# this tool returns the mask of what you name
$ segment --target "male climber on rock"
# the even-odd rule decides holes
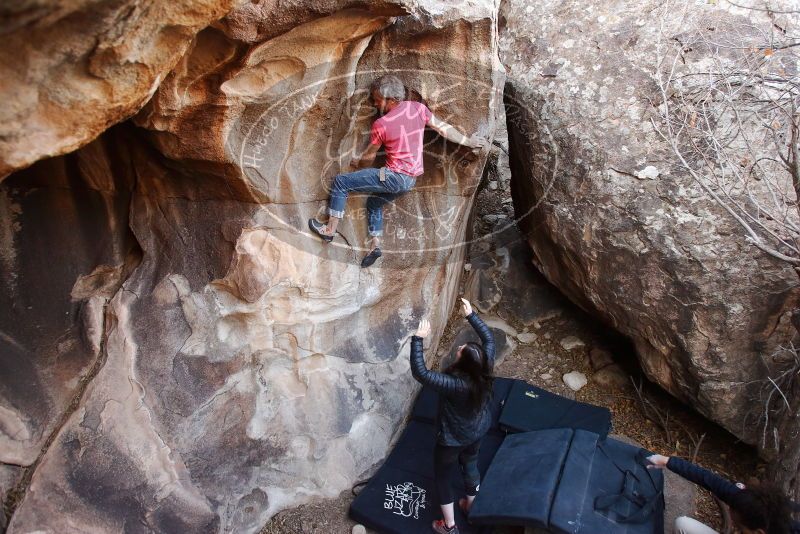
[[[343,216],[348,192],[352,191],[373,193],[367,200],[368,231],[371,238],[371,250],[362,260],[361,267],[370,267],[381,255],[379,240],[383,227],[383,205],[414,187],[416,177],[423,174],[423,159],[422,154],[424,129],[427,124],[446,139],[471,148],[476,152],[488,148],[488,141],[477,136],[467,137],[458,132],[454,127],[439,119],[422,103],[406,100],[406,92],[403,82],[395,75],[385,75],[373,82],[370,89],[371,101],[381,116],[372,125],[369,145],[360,158],[354,158],[351,165],[356,171],[337,175],[334,179],[329,200],[327,225],[313,218],[309,220],[309,228],[327,242],[333,241],[340,220]],[[385,146],[386,166],[380,169],[371,167],[381,145]]]

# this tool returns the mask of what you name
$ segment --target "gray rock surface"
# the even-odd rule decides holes
[[[12,497],[11,493],[20,481],[23,475],[23,468],[16,466],[1,464],[0,467],[0,498],[3,502]],[[0,514],[0,529],[5,529],[8,524],[4,508]]]
[[[525,332],[518,334],[517,339],[520,343],[527,344],[534,342],[537,338],[537,334],[530,332]]]
[[[512,327],[500,319],[489,315],[481,317],[490,329],[495,340],[496,348],[495,363],[498,364],[504,359],[506,355],[512,352],[517,346],[514,337],[516,333]],[[441,367],[445,368],[453,363],[458,347],[468,342],[480,342],[480,338],[474,330],[471,325],[467,324],[458,331],[446,353],[442,359]]]
[[[586,344],[582,340],[575,336],[568,336],[560,340],[560,345],[566,350],[571,351],[582,347]]]
[[[470,272],[465,285],[465,293],[473,300],[480,311],[488,312],[501,302],[510,309],[518,320],[527,326],[543,322],[558,316],[565,299],[532,265],[530,248],[512,220],[495,223],[490,239],[474,243],[470,251]]]
[[[652,76],[660,61],[657,46],[678,46],[674,36],[707,27],[710,19],[720,39],[734,38],[743,19],[715,4],[678,3],[691,15],[684,26],[675,15],[675,5],[658,2],[615,1],[596,3],[549,0],[534,3],[512,0],[502,3],[501,57],[509,72],[506,99],[515,206],[539,269],[571,300],[631,338],[648,377],[749,443],[757,442],[762,403],[759,394],[767,376],[760,358],[790,340],[794,332],[787,315],[798,303],[797,275],[788,266],[748,245],[733,219],[709,199],[681,168],[650,122],[659,119],[651,103],[660,98]],[[678,69],[701,71],[708,60],[705,49],[686,51]],[[767,194],[755,184],[753,194]]]
[[[614,363],[613,355],[607,350],[597,347],[593,347],[589,352],[589,362],[593,370],[597,371]]]
[[[592,375],[591,380],[601,386],[610,389],[623,389],[631,385],[630,378],[619,365],[611,364],[597,371]]]

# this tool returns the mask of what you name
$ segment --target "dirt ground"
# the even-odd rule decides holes
[[[502,300],[488,315],[500,318],[519,332],[532,331],[536,338],[528,343],[517,342],[517,347],[496,366],[495,375],[522,379],[552,392],[611,409],[614,434],[630,437],[646,448],[665,455],[678,455],[690,459],[697,453],[695,462],[732,479],[746,481],[749,474],[763,475],[764,466],[759,464],[753,449],[738,442],[736,438],[696,413],[644,379],[632,349],[626,340],[565,300],[553,318],[526,327]],[[279,513],[262,529],[261,534],[349,533],[355,524],[346,516],[353,494],[347,490],[334,499],[322,500]],[[514,216],[508,189],[508,177],[500,162],[500,169],[493,169],[488,181],[495,180],[496,186],[484,188],[477,197],[474,233],[479,236],[491,232],[495,222],[483,219],[488,214]],[[589,353],[592,348],[599,348],[609,352],[629,380],[614,386],[602,385],[595,380]],[[721,527],[718,507],[706,491],[697,491],[695,517],[717,529]],[[444,354],[458,331],[466,324],[458,309],[454,309],[440,343],[439,357]],[[587,385],[574,394],[564,383],[561,376],[572,371],[580,371],[589,379]],[[523,528],[504,528],[501,534],[522,533]],[[569,349],[568,339],[577,338],[582,344]],[[641,385],[639,394],[633,384]],[[467,277],[462,276],[462,289]]]

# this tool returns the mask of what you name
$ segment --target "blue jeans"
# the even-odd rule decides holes
[[[330,196],[328,211],[329,215],[338,218],[343,218],[347,196],[350,191],[369,193],[373,193],[367,200],[368,224],[369,236],[381,236],[383,232],[383,205],[411,189],[416,182],[414,177],[385,168],[385,181],[381,182],[379,176],[380,168],[366,168],[351,173],[339,174],[334,178]]]

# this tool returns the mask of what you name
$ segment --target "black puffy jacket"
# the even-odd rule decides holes
[[[684,478],[706,489],[727,504],[730,504],[730,498],[742,490],[732,482],[706,469],[678,457],[670,457],[667,464],[667,468]]]
[[[438,420],[439,431],[438,443],[448,446],[463,446],[471,444],[482,438],[491,425],[490,395],[476,412],[470,405],[469,398],[470,384],[469,377],[433,371],[428,369],[425,364],[422,338],[414,335],[411,342],[410,366],[413,377],[422,384],[438,392],[440,397]],[[493,336],[489,328],[474,311],[466,318],[480,337],[489,365],[489,369],[493,369],[495,354],[495,344]]]

